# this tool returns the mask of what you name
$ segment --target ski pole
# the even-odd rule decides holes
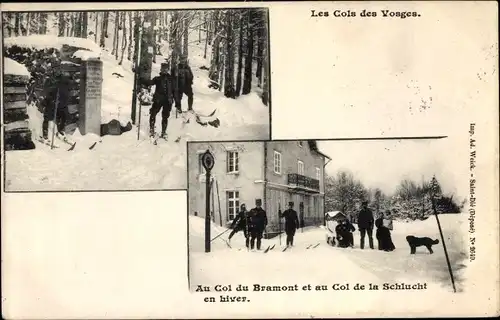
[[[228,231],[232,229],[228,229],[224,231],[209,241],[211,241],[211,242],[227,232]]]
[[[57,89],[56,99],[54,111],[53,124],[53,128],[51,145],[51,149],[55,148],[54,147],[54,143],[56,126],[57,111],[59,102],[59,89]]]
[[[281,242],[281,215],[280,217],[281,213],[281,209],[280,204],[279,202],[278,207],[279,207],[278,214],[279,231],[279,239],[280,247],[282,243]]]

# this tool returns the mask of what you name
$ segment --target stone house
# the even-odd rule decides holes
[[[297,140],[285,141],[275,140],[273,141],[227,142],[188,142],[188,209],[190,214],[204,217],[206,210],[206,174],[201,162],[201,156],[208,149],[213,154],[215,161],[211,174],[210,209],[213,221],[222,226],[228,226],[237,214],[241,204],[245,203],[248,210],[254,207],[256,199],[262,199],[262,206],[267,213],[269,223],[265,233],[269,235],[279,231],[278,209],[285,210],[289,201],[294,201],[294,208],[299,214],[302,226],[320,225],[324,223],[324,168],[329,157],[318,150],[316,142],[312,140]]]

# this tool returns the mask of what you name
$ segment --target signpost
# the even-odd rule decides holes
[[[211,221],[210,212],[210,174],[212,169],[214,165],[214,158],[208,149],[202,156],[202,164],[206,172],[206,203],[205,226],[205,251],[206,253],[210,252],[210,241],[211,243],[210,234],[210,225]]]

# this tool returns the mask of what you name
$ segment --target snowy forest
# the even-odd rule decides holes
[[[372,210],[375,216],[387,210],[394,210],[394,218],[404,221],[424,220],[434,213],[434,208],[438,214],[447,213],[460,213],[465,205],[465,200],[461,201],[454,199],[453,195],[448,194],[442,189],[438,179],[434,176],[429,180],[414,181],[408,178],[402,179],[393,194],[386,194],[379,188],[368,188],[349,171],[338,171],[335,176],[325,176],[325,208],[327,212],[337,210],[341,211],[355,221],[358,211],[363,200],[369,201],[369,206]]]
[[[73,37],[91,39],[104,50],[112,53],[120,66],[126,60],[135,62],[138,56],[143,57],[141,63],[141,77],[149,77],[151,73],[151,63],[166,62],[157,60],[162,57],[173,66],[178,60],[180,55],[189,56],[189,46],[192,41],[204,47],[203,58],[210,57],[210,65],[205,66],[209,72],[210,87],[224,92],[225,97],[234,98],[251,92],[253,78],[257,81],[256,86],[261,89],[261,98],[264,105],[268,105],[269,97],[268,43],[267,14],[266,10],[256,9],[239,9],[223,10],[214,10],[130,11],[80,12],[39,12],[3,13],[3,33],[5,37],[53,34],[60,37]],[[152,61],[148,62],[144,57],[151,57]]]

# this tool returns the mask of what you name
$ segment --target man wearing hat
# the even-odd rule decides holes
[[[149,122],[150,128],[150,135],[152,138],[155,134],[155,122],[158,112],[162,109],[161,133],[160,138],[167,139],[167,134],[166,132],[168,124],[168,118],[169,118],[173,102],[173,80],[168,71],[169,63],[162,63],[161,66],[160,75],[150,80],[145,79],[141,81],[143,85],[148,86],[155,85],[155,92],[153,96],[153,103],[150,112],[150,118]]]
[[[263,233],[268,223],[267,219],[267,215],[265,211],[261,207],[262,203],[262,199],[256,199],[256,207],[250,210],[250,221],[249,230],[251,237],[250,243],[251,249],[254,249],[255,241],[257,239],[257,250],[261,250],[261,240],[263,236]]]
[[[239,213],[238,214],[233,221],[230,228],[233,229],[230,234],[228,238],[229,243],[234,234],[242,230],[246,239],[246,246],[249,247],[249,238],[247,230],[248,214],[246,210],[246,206],[245,204],[241,204]]]
[[[279,217],[281,218],[285,218],[285,231],[287,235],[286,242],[286,246],[289,247],[293,246],[294,234],[295,236],[296,229],[298,229],[300,225],[297,212],[293,209],[294,203],[295,202],[290,201],[289,204],[289,208],[282,213],[282,215],[279,211]]]
[[[374,249],[372,233],[373,233],[374,223],[374,219],[372,211],[368,207],[368,201],[362,201],[362,207],[358,215],[358,228],[360,232],[360,248],[364,250],[364,244],[365,234],[368,234],[369,243],[370,249]]]
[[[193,93],[192,86],[194,77],[191,69],[188,63],[187,57],[183,55],[180,59],[179,63],[173,72],[175,84],[175,91],[174,89],[175,97],[175,106],[178,111],[182,113],[181,101],[184,94],[186,94],[188,98],[188,111],[192,111],[193,101]]]

